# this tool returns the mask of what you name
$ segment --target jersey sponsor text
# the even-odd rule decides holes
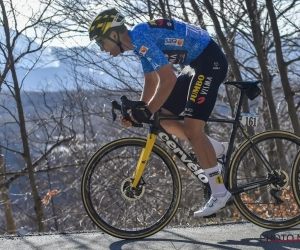
[[[184,39],[170,38],[166,38],[165,41],[165,45],[172,46],[183,46]]]
[[[203,79],[204,81],[205,77],[204,75],[200,75],[199,74],[198,79],[195,85],[194,86],[194,87],[192,91],[192,95],[191,93],[190,98],[191,101],[195,102],[198,94],[203,84]]]

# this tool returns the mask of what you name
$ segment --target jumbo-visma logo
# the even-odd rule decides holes
[[[184,40],[185,39],[170,38],[166,38],[165,41],[165,45],[172,46],[183,46]]]
[[[193,101],[194,102],[195,102],[199,92],[203,84],[203,79],[204,81],[205,77],[204,75],[199,75],[196,82],[194,86],[191,94],[189,98],[189,100]],[[204,102],[205,100],[205,99],[203,100],[197,100],[197,103],[200,104]]]

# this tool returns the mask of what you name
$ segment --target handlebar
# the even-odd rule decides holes
[[[121,104],[120,104],[115,100],[111,101],[112,107],[112,109],[113,123],[116,119],[116,115],[114,111],[115,109],[120,111],[124,119],[125,119],[131,122],[133,127],[143,127],[143,124],[137,123],[136,123],[130,119],[130,117],[128,113],[128,109],[129,110],[135,106],[140,101],[135,101],[129,100],[126,96],[122,95],[120,99],[121,99]]]
[[[143,127],[143,124],[133,122],[130,118],[130,117],[127,111],[136,106],[140,101],[134,101],[127,99],[127,97],[123,95],[120,99],[121,99],[121,104],[120,104],[115,100],[111,101],[112,107],[112,111],[113,123],[116,119],[116,115],[114,111],[116,110],[120,111],[124,119],[125,119],[131,122],[133,127]],[[145,124],[155,124],[153,125],[158,126],[159,122],[161,119],[174,120],[183,120],[185,116],[178,116],[171,114],[163,114],[160,109],[153,114],[153,119],[151,119],[144,123]]]

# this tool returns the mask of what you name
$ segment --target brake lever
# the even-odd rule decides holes
[[[130,117],[128,113],[127,114],[127,109],[129,109],[130,108],[125,105],[127,105],[129,106],[134,104],[136,102],[131,101],[126,98],[126,96],[122,96],[121,99],[122,102],[121,105],[116,101],[111,101],[112,109],[113,123],[116,119],[116,115],[114,111],[115,109],[120,111],[124,119],[125,119],[131,122],[133,127],[143,127],[143,124],[136,123],[130,119]]]
[[[113,121],[113,122],[115,121],[117,116],[116,115],[115,111],[114,110],[116,109],[121,111],[121,106],[116,102],[118,101],[113,100],[115,101],[111,101],[112,110],[111,108],[112,115]]]
[[[113,123],[116,119],[116,115],[114,111],[114,108],[112,108],[112,121]]]

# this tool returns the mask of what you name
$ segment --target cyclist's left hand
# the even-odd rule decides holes
[[[131,109],[131,112],[130,116],[133,121],[139,123],[147,122],[151,117],[152,115],[151,111],[148,109],[145,102],[140,101],[136,106]]]
[[[120,115],[119,118],[120,121],[123,126],[128,128],[132,126],[132,122],[125,119],[124,119],[122,115]]]

